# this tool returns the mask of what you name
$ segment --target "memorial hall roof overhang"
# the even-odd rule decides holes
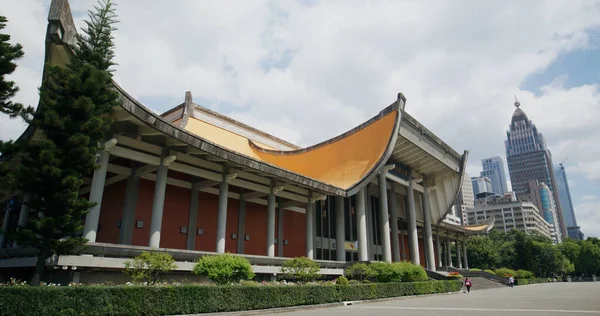
[[[445,188],[443,202],[438,209],[440,216],[449,210],[458,193],[460,179],[464,174],[467,152],[460,155],[404,111],[405,99],[401,93],[395,102],[368,121],[339,136],[307,148],[300,148],[259,131],[253,131],[264,136],[265,141],[257,141],[198,119],[194,113],[200,107],[191,101],[191,93],[185,103],[166,113],[164,117],[154,113],[131,96],[115,82],[114,87],[120,93],[121,106],[113,110],[117,134],[133,134],[154,143],[145,147],[155,151],[161,145],[179,150],[186,154],[207,158],[211,164],[242,166],[265,178],[292,184],[302,189],[325,195],[350,196],[368,183],[387,165],[397,163],[408,167],[419,176],[424,176],[434,185],[441,185]],[[69,44],[73,44],[76,32],[68,2],[64,0],[52,0],[46,39],[46,62],[59,65],[67,63],[71,53]],[[29,127],[20,139],[36,139],[40,134]],[[437,179],[451,178],[448,181],[437,182]],[[131,137],[120,137],[122,139],[131,141]],[[233,124],[242,124],[226,118]],[[129,125],[118,125],[123,121]]]

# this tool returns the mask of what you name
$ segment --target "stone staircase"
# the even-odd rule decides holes
[[[490,280],[486,278],[480,277],[469,277],[473,285],[471,288],[471,291],[475,291],[487,289],[498,288],[506,288],[506,285]],[[464,282],[464,279],[461,280]]]

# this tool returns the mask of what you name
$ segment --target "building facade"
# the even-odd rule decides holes
[[[563,239],[562,236],[562,232],[558,223],[558,217],[556,205],[551,191],[545,183],[534,180],[530,180],[528,184],[528,192],[517,197],[519,201],[524,201],[532,202],[540,212],[543,217],[550,225],[552,238],[555,243],[561,243]]]
[[[555,172],[558,192],[560,200],[564,222],[567,228],[568,233],[568,237],[577,240],[583,240],[583,234],[580,229],[577,223],[576,217],[571,195],[570,193],[566,171],[562,163],[555,167]]]
[[[520,108],[520,103],[516,100],[515,105],[516,109],[512,117],[511,122],[505,143],[508,167],[512,186],[512,190],[516,193],[517,197],[528,193],[529,189],[529,180],[535,180],[545,183],[551,191],[557,206],[558,221],[558,225],[564,237],[566,233],[566,229],[563,220],[562,211],[560,204],[552,161],[551,154],[546,145],[545,139],[534,124]]]
[[[472,177],[471,180],[473,191],[473,193],[475,197],[480,194],[485,193],[493,193],[493,186],[491,181],[488,177],[482,176],[478,177]]]
[[[474,207],[475,198],[474,193],[472,182],[469,177],[467,172],[464,176],[459,194],[459,198],[457,199],[456,208],[458,210],[457,215],[461,220],[461,224],[466,225],[467,223],[467,214],[466,210]]]
[[[480,176],[489,178],[491,180],[492,188],[492,192],[497,195],[502,196],[508,191],[507,186],[507,182],[503,159],[497,156],[493,157],[482,159],[482,166],[483,170]]]
[[[491,223],[468,226],[447,223],[443,219],[451,213],[464,177],[468,153],[459,154],[405,111],[406,100],[403,94],[369,120],[341,135],[306,148],[299,147],[194,103],[191,92],[187,92],[183,103],[160,115],[154,113],[114,82],[114,86],[120,97],[120,105],[112,109],[113,124],[98,158],[99,168],[85,178],[80,194],[96,204],[86,216],[81,236],[89,240],[81,255],[48,257],[47,270],[53,271],[53,278],[65,277],[74,282],[90,283],[102,276],[121,283],[125,260],[144,251],[160,251],[173,255],[180,273],[189,273],[198,257],[229,252],[250,259],[256,275],[270,277],[281,272],[281,263],[288,258],[303,256],[318,260],[323,275],[341,275],[347,262],[380,260],[388,262],[408,260],[432,270],[451,263],[450,257],[441,258],[443,246],[450,255],[450,243],[462,244],[463,252],[458,252],[457,265],[468,267],[464,237],[489,230]],[[52,0],[48,21],[46,44],[46,62],[62,66],[71,59],[76,30],[67,0]],[[9,239],[0,250],[0,267],[27,270],[35,263],[35,249],[23,249]],[[28,219],[43,215],[28,207],[28,192],[19,192],[17,197],[7,196],[0,204],[12,204],[16,199],[24,201],[20,207],[13,207],[1,218],[18,218],[18,224],[8,220],[3,223],[9,231],[28,226]],[[29,129],[21,136],[20,141],[44,138],[43,131]]]
[[[511,198],[493,196],[493,197],[476,200],[475,208],[467,211],[468,225],[476,225],[490,218],[494,218],[494,229],[498,231],[505,232],[515,229],[528,233],[535,232],[552,239],[551,225],[544,220],[534,203],[530,202],[521,202],[510,199]]]

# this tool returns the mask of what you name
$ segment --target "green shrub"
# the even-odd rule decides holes
[[[348,280],[345,276],[341,276],[336,279],[336,284],[339,285],[348,285],[349,281]]]
[[[459,291],[462,285],[460,281],[432,281],[428,282],[373,284],[359,284],[351,286],[323,286],[315,285],[293,286],[200,286],[196,285],[149,287],[139,286],[119,286],[115,287],[95,286],[67,287],[40,287],[12,286],[0,287],[0,315],[85,315],[89,316],[102,315],[160,315],[193,314],[250,310],[362,300]]]
[[[230,254],[223,254],[221,255],[216,255],[204,256],[198,259],[193,269],[193,273],[198,275],[207,277],[217,284],[228,284],[245,280],[253,279],[255,275],[252,270],[252,267],[249,261],[245,257],[234,256]]]
[[[413,264],[409,262],[398,262],[393,264],[398,266],[401,271],[402,277],[402,282],[408,282],[427,281],[428,279],[427,274],[423,267],[419,265]]]
[[[504,277],[509,278],[507,277],[513,276],[513,278],[516,274],[516,271],[511,269],[505,268],[499,268],[494,271],[495,274],[500,277]]]
[[[361,282],[357,280],[353,279],[354,280],[350,280],[349,279],[348,284],[352,285],[356,284],[360,284]]]
[[[378,282],[383,283],[398,282],[402,282],[402,272],[399,267],[391,263],[385,262],[374,262],[370,265],[375,274],[375,278]]]
[[[490,274],[495,274],[495,272],[493,270],[487,269],[483,271]]]
[[[364,280],[360,282],[363,284],[370,284],[371,282],[371,281],[367,279],[368,280]]]
[[[317,279],[320,268],[318,263],[306,257],[297,257],[283,262],[281,270],[285,277],[296,280],[302,282],[308,282],[313,281]]]
[[[160,280],[164,274],[177,268],[175,261],[170,254],[161,252],[151,251],[152,252],[143,251],[141,254],[132,259],[125,261],[125,268],[124,273],[130,276],[134,282],[145,282],[148,284],[154,284]]]
[[[468,270],[474,272],[478,272],[482,271],[482,269],[476,268],[471,268]]]
[[[380,262],[375,262],[370,265],[375,274],[375,279],[379,282],[383,283],[398,282],[408,282],[425,281],[428,279],[425,270],[420,265],[416,265],[409,262],[398,262],[394,263]]]
[[[459,279],[463,278],[463,276],[459,274],[454,274],[452,275],[447,275],[447,279]]]
[[[530,279],[534,278],[534,276],[533,272],[526,270],[522,270],[522,269],[516,271],[515,278],[520,279]]]
[[[351,279],[360,281],[374,277],[375,273],[372,268],[368,264],[362,263],[355,263],[346,269],[346,275]]]

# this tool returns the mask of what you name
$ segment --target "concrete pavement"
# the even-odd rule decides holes
[[[463,315],[475,316],[480,315],[490,316],[511,315],[600,315],[600,300],[598,296],[600,292],[600,282],[591,283],[562,283],[540,284],[475,291],[468,294],[443,295],[368,303],[339,307],[306,310],[287,313],[270,314],[266,313],[262,315],[287,315],[294,316],[309,315],[313,316],[324,315],[341,315],[345,316],[362,315],[376,316],[381,315],[425,316],[442,315],[454,316]]]

